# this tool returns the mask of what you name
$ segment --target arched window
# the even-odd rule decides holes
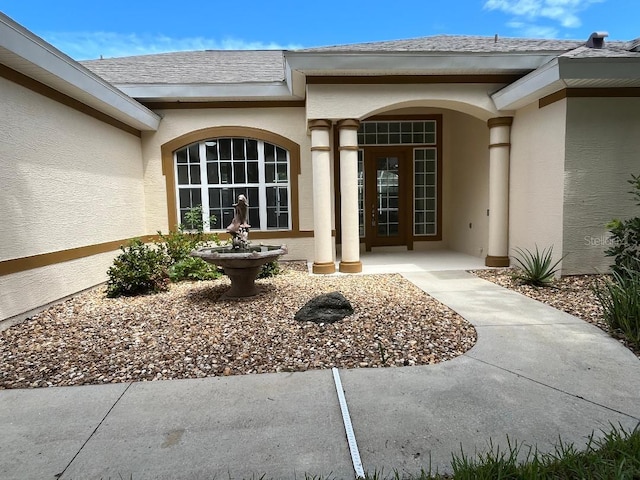
[[[233,218],[233,205],[241,193],[248,199],[249,222],[253,230],[290,230],[292,226],[290,171],[290,154],[288,150],[272,143],[258,139],[235,137],[217,137],[194,143],[174,151],[174,173],[176,181],[176,201],[180,221],[185,224],[185,215],[191,208],[202,206],[206,231],[224,230]]]

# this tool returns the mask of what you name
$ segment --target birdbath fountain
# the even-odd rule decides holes
[[[248,240],[248,234],[250,226],[247,222],[247,210],[248,204],[245,195],[239,195],[237,203],[233,205],[234,209],[234,217],[231,224],[227,228],[227,232],[231,234],[231,245],[215,247],[204,247],[192,251],[191,256],[201,258],[207,262],[223,268],[226,275],[230,278],[231,288],[225,293],[227,297],[246,297],[258,294],[255,280],[263,265],[287,253],[287,246],[264,245],[252,246]]]

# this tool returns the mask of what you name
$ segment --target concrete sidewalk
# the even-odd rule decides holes
[[[612,423],[632,430],[640,420],[640,361],[629,351],[595,327],[559,311],[461,271],[405,272],[405,277],[476,325],[479,341],[468,353],[451,361],[432,366],[376,369],[340,370],[340,374],[365,471],[418,473],[421,468],[448,472],[452,452],[485,450],[489,439],[504,446],[508,437],[550,451],[559,438],[582,448],[592,430],[609,430]],[[339,478],[355,477],[331,370],[98,386],[0,391],[0,479],[187,479],[304,478],[304,473]]]

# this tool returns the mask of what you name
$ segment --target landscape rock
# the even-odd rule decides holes
[[[353,314],[354,310],[349,301],[339,292],[335,291],[329,293],[320,295],[311,299],[295,314],[294,318],[298,321],[309,321],[317,323],[333,323]]]

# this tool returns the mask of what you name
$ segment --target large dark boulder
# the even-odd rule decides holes
[[[339,292],[335,291],[330,293],[317,296],[308,301],[296,314],[294,318],[298,321],[309,321],[317,323],[332,323],[340,320],[352,314],[354,310],[348,300]]]

